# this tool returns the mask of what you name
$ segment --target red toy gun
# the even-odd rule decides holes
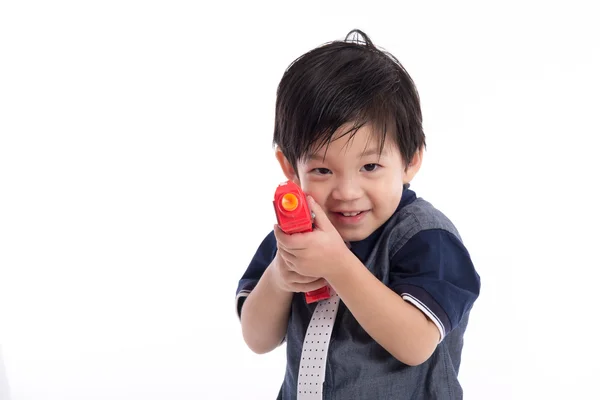
[[[312,231],[313,227],[312,217],[305,194],[300,187],[291,181],[288,181],[278,186],[274,197],[274,206],[278,224],[281,230],[287,234],[306,232]],[[311,303],[330,298],[330,291],[328,285],[316,290],[305,293],[306,302]]]

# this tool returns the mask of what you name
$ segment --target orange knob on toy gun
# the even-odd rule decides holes
[[[306,232],[312,231],[314,216],[308,207],[305,195],[299,186],[291,181],[288,181],[279,185],[275,193],[274,200],[274,206],[278,224],[281,230],[287,234]],[[331,297],[328,285],[319,289],[305,293],[306,303],[310,303]]]
[[[292,193],[287,193],[282,196],[282,198],[281,203],[284,210],[289,211],[294,211],[298,206],[298,198]]]

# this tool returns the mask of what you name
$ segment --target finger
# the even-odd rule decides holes
[[[296,255],[289,251],[284,247],[278,243],[277,247],[278,251],[283,259],[287,262],[289,263],[293,263],[297,257],[296,256]]]
[[[334,227],[333,226],[327,216],[325,212],[321,207],[314,199],[310,194],[307,198],[310,207],[315,216],[314,223],[319,229],[324,230],[328,230]]]
[[[301,247],[294,244],[298,239],[299,234],[290,235],[283,232],[279,226],[276,223],[273,228],[275,237],[277,241],[278,247],[290,250],[298,249]]]
[[[327,282],[323,279],[321,278],[317,280],[309,283],[294,283],[290,284],[291,288],[292,289],[296,292],[307,292],[316,290],[321,288],[327,285]]]
[[[282,241],[284,238],[284,236],[285,234],[277,224],[276,223],[273,227],[274,235],[278,243]]]
[[[314,282],[322,278],[303,275],[300,274],[292,270],[291,270],[286,273],[286,280],[293,283],[298,284],[305,284]]]
[[[305,245],[306,239],[303,237],[304,233],[297,233],[290,235],[282,231],[279,227],[275,225],[274,228],[274,232],[277,243],[278,248],[284,249],[290,252],[294,251],[305,250],[307,246]]]

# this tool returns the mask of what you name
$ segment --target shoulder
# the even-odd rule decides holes
[[[390,218],[388,233],[392,249],[392,253],[398,250],[402,247],[412,238],[419,233],[424,231],[437,230],[446,232],[450,237],[454,237],[458,242],[462,242],[459,232],[453,223],[444,213],[422,198],[416,198],[414,201],[399,210]]]

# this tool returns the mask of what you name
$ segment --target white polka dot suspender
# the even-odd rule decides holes
[[[339,306],[339,297],[331,287],[331,298],[318,302],[308,327],[303,345],[300,363],[298,382],[298,394],[297,398],[300,400],[322,400],[322,391],[325,375],[326,363],[331,334]]]

